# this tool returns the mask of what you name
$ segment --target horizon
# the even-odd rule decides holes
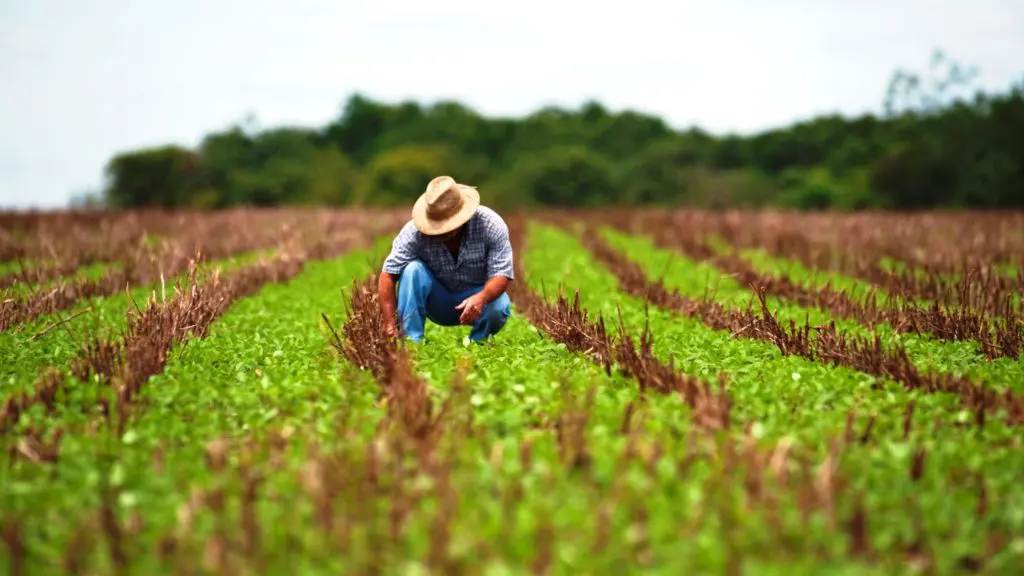
[[[339,116],[346,100],[356,93],[381,103],[456,101],[485,117],[520,118],[548,106],[574,110],[592,100],[614,113],[630,110],[660,118],[676,131],[696,128],[715,135],[757,133],[828,115],[851,117],[880,113],[889,81],[898,68],[924,73],[935,50],[980,71],[971,91],[1003,92],[1022,78],[1024,43],[1024,3],[988,2],[984,11],[960,5],[933,12],[935,5],[916,0],[894,7],[877,1],[841,6],[789,0],[769,6],[732,2],[679,4],[652,17],[653,2],[632,3],[629,11],[606,11],[576,1],[551,6],[535,0],[494,13],[476,10],[466,0],[453,0],[429,7],[405,1],[346,7],[319,0],[296,1],[287,8],[268,2],[206,4],[189,0],[170,6],[119,5],[111,0],[86,3],[54,0],[3,6],[0,11],[0,121],[8,128],[0,153],[0,210],[64,208],[75,193],[100,189],[105,161],[123,151],[172,144],[194,148],[205,135],[230,128],[252,115],[261,130],[285,127],[319,129]],[[470,49],[454,52],[449,47],[460,42]]]

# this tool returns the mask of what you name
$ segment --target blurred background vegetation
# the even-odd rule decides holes
[[[626,205],[814,209],[1024,208],[1024,83],[997,94],[984,94],[971,87],[978,71],[953,62],[937,50],[926,73],[894,72],[881,112],[858,117],[824,116],[754,135],[713,135],[696,128],[676,131],[659,118],[631,111],[611,112],[595,101],[574,110],[545,108],[523,118],[487,118],[457,102],[387,104],[354,94],[347,100],[339,117],[320,129],[286,127],[258,130],[249,122],[206,136],[196,150],[171,145],[119,154],[106,166],[107,182],[104,191],[78,199],[79,204],[126,208],[146,206],[220,208],[243,204],[261,206],[287,205],[380,206],[410,205],[431,177],[444,173],[479,187],[491,207]],[[756,105],[756,89],[751,89],[751,105]]]

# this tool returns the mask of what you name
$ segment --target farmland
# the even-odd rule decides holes
[[[823,213],[582,210],[505,213],[515,253],[512,317],[497,338],[479,347],[464,341],[469,329],[428,327],[425,343],[414,345],[389,340],[377,311],[375,275],[407,211],[243,209],[226,211],[0,214],[0,446],[0,563],[9,574],[204,573],[623,573],[627,571],[741,573],[1019,573],[1024,562],[1024,213]]]

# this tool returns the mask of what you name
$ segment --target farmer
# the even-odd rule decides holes
[[[411,221],[407,222],[394,240],[378,283],[380,307],[389,334],[397,337],[396,309],[406,336],[414,342],[422,341],[426,318],[441,326],[471,325],[470,340],[480,342],[500,331],[510,314],[510,301],[504,290],[513,278],[513,257],[507,225],[495,211],[480,204],[479,194],[475,188],[458,183],[450,176],[438,176],[429,182],[425,191],[414,204]]]

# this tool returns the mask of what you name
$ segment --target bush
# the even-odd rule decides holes
[[[646,147],[624,165],[619,179],[620,187],[627,202],[632,205],[643,204],[668,205],[684,201],[690,192],[693,184],[693,167],[700,160],[697,151],[691,143],[685,140],[673,139],[656,142]]]
[[[506,186],[512,186],[521,191],[520,203],[550,206],[591,206],[615,202],[622,200],[616,193],[614,172],[609,161],[599,154],[581,146],[568,146],[550,149],[529,155],[515,164]]]
[[[872,194],[870,188],[870,171],[866,168],[850,171],[838,176],[826,167],[816,167],[808,170],[791,169],[786,171],[780,179],[785,191],[779,200],[779,204],[785,207],[806,210],[838,209],[845,210],[858,210],[882,206],[881,199]]]
[[[458,156],[450,147],[439,145],[410,145],[392,149],[378,155],[368,164],[363,174],[354,199],[354,204],[364,206],[393,206],[410,205],[424,190],[429,181],[439,175],[449,175],[459,181],[470,183],[461,173]]]

